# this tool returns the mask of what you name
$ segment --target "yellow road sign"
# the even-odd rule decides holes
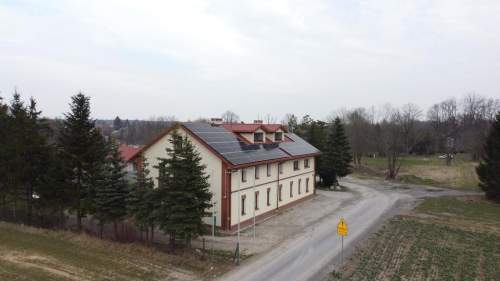
[[[348,227],[347,224],[343,218],[341,218],[337,226],[337,232],[339,236],[347,236],[348,231]]]

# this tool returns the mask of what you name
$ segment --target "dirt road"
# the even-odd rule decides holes
[[[341,244],[336,232],[336,226],[341,216],[345,219],[349,227],[349,234],[344,240],[344,257],[353,250],[357,242],[375,231],[382,221],[406,208],[411,208],[419,198],[432,196],[457,195],[461,192],[443,189],[419,186],[400,185],[382,182],[347,179],[341,183],[357,195],[351,198],[335,210],[318,221],[306,227],[302,234],[284,241],[266,254],[257,255],[235,270],[223,276],[221,280],[235,280],[240,281],[253,280],[257,281],[266,280],[321,280],[330,272],[340,265],[341,253]]]

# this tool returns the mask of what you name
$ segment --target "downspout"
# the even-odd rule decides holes
[[[226,217],[221,219],[222,221],[222,219],[225,221],[226,229],[226,230],[230,230],[231,228],[231,187],[232,181],[230,181],[231,178],[234,170],[226,168],[224,174],[224,183],[225,181],[224,199],[226,202],[225,207],[226,211],[225,213]]]
[[[313,160],[314,160],[313,163],[314,164],[313,171],[314,169],[313,176],[313,194],[316,195],[316,166],[317,168],[316,161],[316,157],[314,157]]]
[[[280,168],[281,162],[278,162],[277,173],[277,184],[276,191],[277,189],[276,196],[276,200],[277,204],[276,208],[278,211],[279,207],[279,190],[280,182],[279,184],[280,176]]]

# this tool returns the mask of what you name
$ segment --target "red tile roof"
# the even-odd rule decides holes
[[[127,162],[142,148],[139,146],[120,145],[118,149],[121,154],[124,161]]]
[[[257,123],[241,124],[242,123],[236,124],[231,124],[227,123],[222,125],[224,128],[235,133],[254,132],[259,128],[263,130],[268,133],[275,132],[279,129],[286,131],[286,128],[284,127],[280,124],[261,124]]]
[[[280,124],[264,124],[263,127],[266,132],[275,132],[279,129],[283,129],[281,130],[286,131],[286,128]]]

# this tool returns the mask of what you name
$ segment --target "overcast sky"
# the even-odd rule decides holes
[[[227,109],[234,111],[244,120],[249,121],[269,113],[280,120],[285,113],[309,114],[315,118],[324,118],[335,109],[383,104],[387,102],[397,105],[414,102],[423,108],[447,98],[473,91],[488,97],[500,97],[500,1],[468,0],[424,1],[382,0],[348,1],[344,0],[262,1],[225,0],[221,1],[136,1],[120,0],[44,1],[0,0],[0,94],[8,100],[16,87],[25,97],[34,96],[47,117],[61,116],[67,111],[70,97],[79,91],[91,96],[94,118],[143,118],[174,115],[179,119],[220,116]]]

